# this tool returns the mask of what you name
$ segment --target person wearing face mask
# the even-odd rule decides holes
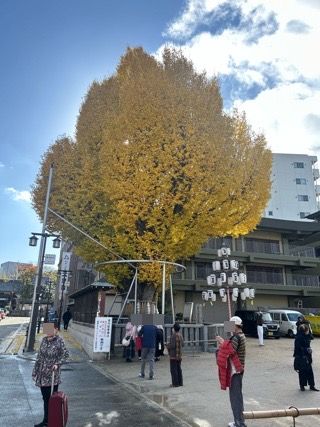
[[[35,425],[34,427],[46,427],[48,424],[48,409],[51,392],[52,380],[53,372],[54,374],[54,383],[53,392],[58,391],[59,384],[61,383],[61,376],[60,372],[62,363],[70,356],[62,337],[58,335],[58,323],[50,324],[44,324],[44,331],[46,335],[42,340],[32,374],[32,376],[36,386],[40,387],[44,405],[44,414],[43,421]]]

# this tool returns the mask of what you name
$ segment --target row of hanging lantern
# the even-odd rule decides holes
[[[214,273],[209,275],[207,278],[207,282],[208,286],[218,288],[222,302],[227,302],[229,289],[232,288],[232,293],[231,295],[232,301],[236,302],[240,293],[241,300],[245,301],[247,298],[251,300],[255,298],[255,290],[246,287],[247,281],[247,277],[245,273],[239,271],[239,262],[235,260],[229,260],[228,258],[231,253],[230,248],[223,247],[218,250],[218,256],[221,260],[212,261],[212,269]],[[216,293],[212,289],[202,292],[202,299],[205,301],[210,301],[215,302],[217,297]],[[241,287],[241,290],[238,288]]]

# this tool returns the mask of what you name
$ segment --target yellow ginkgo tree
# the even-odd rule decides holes
[[[88,92],[80,109],[74,141],[67,138],[58,139],[44,156],[39,174],[33,190],[33,202],[36,210],[41,216],[49,164],[54,159],[56,166],[51,206],[108,247],[128,259],[181,260],[193,256],[209,237],[248,234],[259,221],[269,197],[270,185],[271,152],[267,148],[264,136],[253,132],[244,115],[237,112],[228,115],[223,110],[223,104],[217,81],[195,71],[191,62],[176,50],[165,49],[161,63],[141,48],[127,50],[113,76],[100,82],[94,82]],[[76,252],[88,261],[102,261],[108,258],[107,253],[91,242],[78,236],[68,227],[51,218],[50,227],[75,242]],[[139,279],[155,290],[162,280],[158,264],[147,264],[140,267]],[[117,268],[107,269],[108,278],[118,280],[129,271]]]

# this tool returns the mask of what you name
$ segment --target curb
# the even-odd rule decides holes
[[[5,337],[4,344],[1,346],[4,346],[4,351],[2,352],[1,350],[0,354],[4,355],[9,353],[6,353],[12,344],[16,336],[20,333],[23,328],[24,324],[21,324],[18,329],[11,334],[6,338]],[[19,348],[18,352],[18,354],[20,350]]]

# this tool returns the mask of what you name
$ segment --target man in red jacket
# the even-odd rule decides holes
[[[242,390],[242,385],[243,371],[239,373],[239,369],[237,370],[234,364],[229,360],[231,372],[231,379],[229,389],[229,394],[231,406],[234,418],[234,422],[231,422],[227,425],[230,427],[247,427],[243,415],[244,408]],[[235,323],[235,330],[233,335],[230,340],[233,348],[236,352],[243,369],[244,371],[245,363],[246,341],[242,329],[242,320],[239,316],[234,316],[229,319]],[[220,346],[224,343],[224,339],[218,335],[216,338]]]

